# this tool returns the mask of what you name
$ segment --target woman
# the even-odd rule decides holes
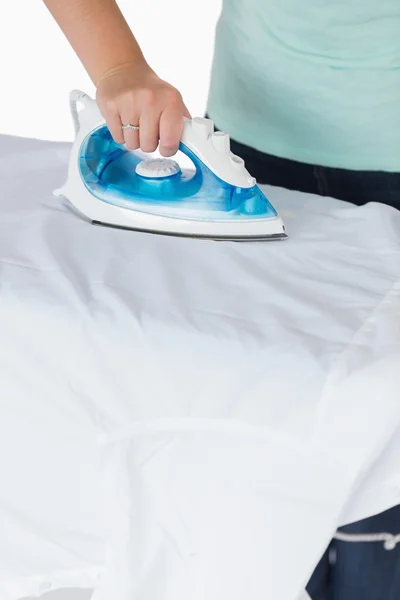
[[[258,181],[323,196],[328,195],[360,205],[371,201],[387,203],[400,210],[400,0],[349,0],[345,3],[331,0],[226,0],[218,26],[208,108],[208,113],[217,126],[230,133],[232,151],[243,158],[249,171]],[[152,152],[160,145],[160,153],[167,157],[176,153],[182,132],[183,116],[190,116],[179,92],[157,76],[148,64],[114,0],[44,0],[96,85],[98,105],[116,142],[126,143],[129,148]],[[316,570],[308,586],[313,600],[392,600],[400,598],[400,547],[386,549],[380,541],[364,542],[364,534],[400,533],[400,507],[345,528],[347,541],[334,541]]]

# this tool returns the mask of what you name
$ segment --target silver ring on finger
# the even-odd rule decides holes
[[[140,131],[139,130],[139,126],[136,126],[129,124],[125,125],[122,125],[122,130]]]

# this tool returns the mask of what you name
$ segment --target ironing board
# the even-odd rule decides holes
[[[206,242],[148,235],[91,226],[51,194],[63,182],[70,145],[0,136],[0,477],[0,598],[14,600],[62,587],[96,587],[95,600],[121,599],[162,600],[240,598],[290,600],[297,598],[338,526],[379,512],[400,503],[400,212],[373,204],[360,208],[331,199],[266,188],[266,192],[283,217],[290,236],[288,242],[244,244]]]

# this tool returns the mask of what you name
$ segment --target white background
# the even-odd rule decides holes
[[[0,10],[0,91],[0,133],[54,140],[73,140],[73,134],[68,105],[68,94],[70,89],[79,88],[94,96],[94,87],[71,48],[41,0],[2,0]],[[215,28],[221,7],[221,0],[135,0],[119,0],[119,4],[138,40],[148,61],[157,74],[179,88],[192,115],[202,116],[205,111],[213,49]]]

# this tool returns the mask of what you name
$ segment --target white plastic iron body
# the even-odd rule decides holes
[[[232,154],[228,135],[222,132],[215,132],[213,122],[204,118],[185,119],[180,148],[194,162],[195,170],[183,172],[175,160],[161,159],[149,159],[116,144],[112,139],[95,101],[81,91],[73,91],[70,95],[70,105],[75,127],[76,138],[71,151],[67,180],[64,186],[53,193],[66,197],[78,212],[94,223],[154,233],[225,240],[281,240],[287,237],[283,222],[256,184],[255,180],[247,171],[242,159]],[[78,111],[78,104],[83,104],[82,110]]]

